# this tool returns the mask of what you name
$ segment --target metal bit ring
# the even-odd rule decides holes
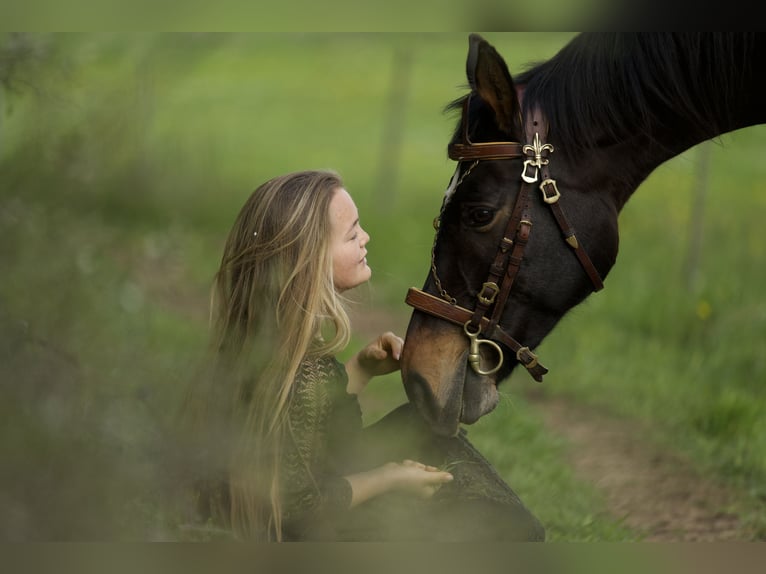
[[[502,365],[504,358],[502,350],[497,343],[489,339],[477,339],[481,331],[480,327],[476,332],[472,332],[469,328],[471,322],[469,319],[464,326],[464,333],[468,336],[470,343],[468,357],[468,361],[474,371],[480,375],[490,375],[498,371]],[[481,369],[481,363],[480,346],[482,344],[490,346],[494,348],[498,356],[498,363],[491,369],[486,371]]]

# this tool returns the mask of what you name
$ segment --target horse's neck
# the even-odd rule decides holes
[[[766,107],[760,104],[760,78],[757,72],[758,64],[766,59],[766,42],[760,33],[750,47],[750,59],[738,63],[741,67],[741,87],[732,95],[729,86],[724,82],[715,83],[698,95],[697,107],[707,113],[696,121],[690,120],[688,115],[669,113],[659,117],[651,128],[651,137],[636,136],[633,141],[629,140],[611,147],[606,153],[606,161],[624,168],[621,178],[632,182],[625,191],[625,196],[620,203],[623,204],[643,180],[660,165],[696,145],[724,134],[755,125],[766,123]],[[719,103],[723,101],[729,101],[725,109]]]
[[[743,34],[738,34],[731,37],[734,44],[727,47],[725,57],[720,57],[720,74],[716,81],[709,81],[703,89],[699,89],[689,98],[695,100],[687,106],[696,108],[697,120],[690,120],[690,116],[685,109],[679,109],[677,114],[666,114],[662,119],[664,124],[654,126],[654,130],[674,146],[676,155],[692,146],[731,131],[766,122],[765,108],[761,105],[759,96],[760,74],[755,73],[766,54],[766,43],[760,34],[750,37]],[[668,80],[668,91],[672,93],[672,82]]]

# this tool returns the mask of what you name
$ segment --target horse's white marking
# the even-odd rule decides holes
[[[456,169],[451,179],[448,187],[445,192],[445,204],[449,201],[456,190],[460,171],[460,163],[458,162]]]

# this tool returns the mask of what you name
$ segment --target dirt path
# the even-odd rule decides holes
[[[564,437],[568,443],[568,459],[576,475],[582,480],[592,483],[602,492],[613,515],[635,530],[644,533],[646,541],[730,541],[747,539],[737,516],[726,510],[736,496],[725,488],[698,474],[681,455],[667,451],[646,440],[647,432],[636,423],[558,398],[529,395],[530,402],[539,412],[549,430]]]

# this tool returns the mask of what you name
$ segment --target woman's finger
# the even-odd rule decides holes
[[[381,345],[388,351],[395,360],[399,360],[400,358],[404,342],[402,338],[391,332],[387,332],[380,336]]]

